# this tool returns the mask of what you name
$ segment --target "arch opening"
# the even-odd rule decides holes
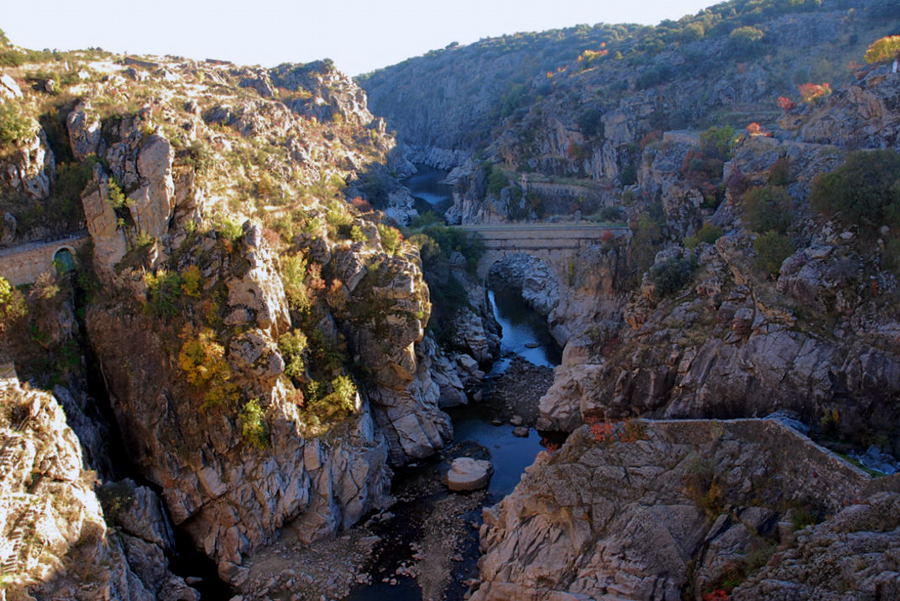
[[[59,274],[64,274],[74,270],[76,266],[75,251],[70,247],[62,247],[57,249],[53,256],[52,262],[55,269]]]

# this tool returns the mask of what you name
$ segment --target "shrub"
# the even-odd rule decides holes
[[[24,298],[22,294],[10,284],[8,280],[0,275],[0,334],[4,333],[8,328],[18,320],[26,315],[27,310]]]
[[[753,244],[754,249],[757,254],[755,261],[756,266],[765,272],[773,276],[779,273],[782,262],[796,250],[791,240],[783,234],[776,231],[771,230],[757,237]]]
[[[632,228],[633,232],[631,244],[631,254],[635,262],[638,273],[644,273],[652,264],[658,247],[663,238],[662,230],[660,224],[661,219],[655,219],[647,214],[641,214]]]
[[[236,385],[231,382],[232,370],[225,357],[225,348],[215,340],[215,332],[207,327],[195,333],[190,326],[185,326],[181,334],[183,342],[178,355],[178,365],[185,375],[187,382],[201,392],[204,401],[202,406],[203,410],[213,406],[227,405],[237,399],[239,391]]]
[[[230,218],[225,218],[215,226],[215,230],[221,237],[230,242],[236,242],[243,234],[242,224],[237,221]]]
[[[733,150],[736,138],[735,130],[729,126],[714,126],[709,128],[700,134],[700,142],[701,150],[705,156],[718,159],[724,161],[729,159]]]
[[[197,265],[190,265],[182,271],[180,275],[181,283],[181,289],[182,293],[188,296],[196,298],[200,297],[200,286],[202,278],[202,273]]]
[[[745,217],[749,228],[754,231],[760,233],[772,230],[784,234],[790,226],[792,221],[792,199],[785,189],[779,186],[764,186],[749,190],[742,197]]]
[[[145,273],[144,280],[148,288],[148,307],[155,316],[161,318],[175,317],[180,314],[181,278],[178,273],[160,270],[156,274],[150,273]]]
[[[621,207],[603,207],[598,213],[599,219],[603,221],[616,222],[622,220],[624,217],[624,212]]]
[[[290,377],[296,380],[301,380],[304,376],[306,367],[304,357],[308,344],[307,338],[303,332],[297,328],[279,336],[278,343],[279,350],[283,357],[285,362],[285,373]]]
[[[686,257],[671,258],[652,266],[649,273],[650,281],[654,284],[656,296],[663,297],[673,294],[690,282],[697,267],[696,257],[690,255]]]
[[[351,379],[348,376],[342,375],[335,378],[331,381],[332,392],[324,397],[314,402],[311,408],[321,418],[325,420],[332,420],[341,419],[353,413],[355,409],[355,400],[357,392],[356,387]]]
[[[365,234],[362,230],[358,225],[353,225],[350,229],[350,239],[355,242],[366,242],[367,238]]]
[[[872,151],[857,151],[849,154],[845,163],[830,173],[822,174],[815,178],[810,196],[810,203],[814,209],[828,216],[837,218],[846,223],[875,228],[885,225],[892,227],[900,227],[900,153],[893,150],[876,150]]]
[[[768,184],[774,186],[786,186],[791,182],[790,171],[790,160],[786,157],[781,157],[773,164],[768,173]]]
[[[108,194],[107,197],[108,201],[114,209],[122,209],[128,204],[128,200],[124,194],[120,186],[111,178],[108,180],[107,189]]]
[[[703,243],[713,244],[717,239],[723,235],[722,229],[710,223],[704,223],[697,231],[694,236],[691,236],[685,239],[685,246],[690,249],[694,248],[702,242]]]
[[[402,238],[400,232],[395,228],[379,223],[377,227],[380,236],[383,249],[389,254],[393,255],[399,250]]]
[[[284,289],[288,301],[291,308],[300,311],[304,311],[309,308],[310,304],[307,287],[305,283],[307,272],[308,262],[303,254],[299,253],[292,255],[283,255],[281,261],[281,272]]]
[[[808,83],[800,84],[798,88],[802,101],[806,103],[813,103],[824,97],[831,95],[832,91],[830,84],[826,82],[821,84]]]
[[[497,165],[492,165],[488,177],[488,183],[487,190],[489,194],[495,195],[499,195],[502,189],[508,185],[508,178],[502,169]]]
[[[252,446],[258,449],[263,449],[267,447],[269,443],[269,439],[268,428],[265,419],[265,413],[261,407],[258,399],[252,399],[245,403],[239,414],[239,420],[242,437]]]
[[[740,58],[751,57],[758,54],[762,51],[765,34],[762,30],[752,26],[745,26],[736,28],[730,32],[727,43],[727,49],[729,53]]]
[[[14,102],[0,102],[0,144],[18,144],[33,136],[37,125],[32,119],[23,114]]]
[[[900,59],[900,35],[884,36],[872,43],[868,48],[864,56],[864,60],[868,63],[874,63],[883,62]]]

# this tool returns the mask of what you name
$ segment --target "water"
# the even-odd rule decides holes
[[[443,215],[452,204],[452,186],[440,182],[446,177],[448,172],[422,164],[415,164],[418,170],[416,174],[408,178],[403,182],[415,199],[417,199],[416,208],[420,213],[430,210]]]
[[[513,426],[506,424],[494,426],[487,420],[484,404],[474,404],[449,411],[454,422],[454,441],[473,441],[485,447],[490,453],[490,459],[494,467],[494,472],[488,488],[490,498],[488,504],[499,502],[502,498],[511,493],[518,483],[525,468],[531,464],[537,454],[542,448],[540,435],[531,428],[527,437],[518,437],[513,435]]]
[[[510,364],[512,355],[518,355],[538,366],[554,367],[560,364],[562,352],[550,333],[545,319],[528,306],[517,291],[503,287],[488,290],[488,299],[496,320],[502,327],[501,342],[501,358],[495,362],[490,373],[494,375],[502,373]]]

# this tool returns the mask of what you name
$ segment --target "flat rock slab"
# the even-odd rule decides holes
[[[478,490],[484,488],[488,485],[493,469],[491,462],[486,460],[479,460],[468,457],[460,457],[453,460],[451,467],[446,476],[446,482],[449,489],[455,491],[467,491]]]

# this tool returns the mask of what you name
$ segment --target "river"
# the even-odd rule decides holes
[[[490,395],[480,402],[448,410],[454,425],[454,442],[440,455],[399,470],[395,478],[394,494],[401,500],[390,509],[392,516],[375,529],[381,540],[375,551],[369,572],[374,582],[356,588],[344,601],[421,601],[427,597],[447,601],[461,601],[468,587],[463,581],[477,576],[478,534],[482,508],[495,504],[512,491],[541,448],[542,436],[530,428],[526,437],[515,436],[509,422],[498,423]],[[559,364],[562,353],[550,334],[546,320],[531,309],[514,290],[499,288],[487,291],[495,318],[502,327],[501,352],[487,378],[494,380],[500,377],[516,357],[521,357],[535,365],[553,367]],[[463,455],[490,459],[495,470],[486,492],[460,494],[449,492],[439,480],[453,457]],[[439,183],[447,173],[419,167],[421,172],[406,182],[415,196],[435,208],[448,204],[448,186]],[[441,560],[429,562],[415,551],[437,546],[437,555],[448,555],[442,566],[450,573],[439,585],[430,584],[437,576],[426,572]],[[403,566],[415,565],[418,560],[419,580],[403,574]],[[454,535],[436,539],[435,530],[454,531]]]
[[[409,189],[416,202],[414,206],[420,214],[430,210],[442,216],[452,204],[452,186],[441,182],[449,175],[447,171],[439,170],[423,164],[416,164],[417,173],[404,180],[403,184]]]

